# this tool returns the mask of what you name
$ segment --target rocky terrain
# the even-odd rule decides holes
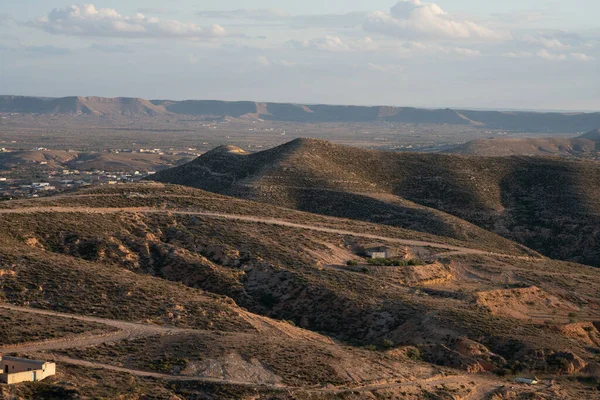
[[[29,315],[29,326],[42,317],[53,325],[54,339],[32,331],[19,342],[0,343],[0,352],[58,361],[59,375],[44,382],[17,387],[20,398],[110,398],[137,393],[138,399],[151,392],[157,399],[220,398],[411,398],[415,399],[518,398],[590,398],[597,397],[600,306],[597,290],[600,280],[600,269],[548,259],[529,249],[488,232],[476,231],[473,236],[447,231],[443,235],[354,220],[317,215],[180,186],[149,184],[92,188],[60,196],[0,203],[0,290],[2,317],[15,323]],[[370,264],[360,250],[374,242],[396,249],[405,262],[389,267]],[[540,386],[513,386],[513,376],[537,376],[544,379]]]
[[[247,154],[233,147],[220,147],[187,164],[160,172],[153,179],[159,181],[186,185],[220,193],[315,213],[383,224],[459,239],[471,237],[480,242],[498,242],[498,235],[521,244],[552,258],[600,266],[599,238],[600,192],[600,163],[536,157],[474,157],[440,154],[397,153],[367,150],[337,145],[314,139],[298,139],[281,146],[257,153]]]
[[[266,120],[308,123],[329,122],[340,122],[353,123],[378,121],[399,123],[477,126],[492,129],[501,129],[513,131],[550,132],[585,132],[598,127],[600,123],[600,113],[556,113],[482,111],[441,109],[420,109],[411,107],[310,105],[283,103],[262,103],[247,101],[232,102],[205,100],[172,101],[168,100],[148,100],[137,98],[68,97],[62,98],[44,98],[0,95],[0,113],[55,114],[78,114],[100,116],[126,115],[134,116],[185,115],[205,116],[216,118],[250,118]]]

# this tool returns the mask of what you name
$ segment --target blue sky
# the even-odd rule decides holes
[[[600,27],[596,21],[600,11],[600,3],[587,0],[553,1],[529,0],[495,2],[476,0],[368,0],[287,1],[259,0],[128,0],[79,3],[60,0],[0,0],[0,93],[49,96],[84,95],[113,96],[137,96],[146,98],[247,100],[316,103],[410,105],[414,106],[583,110],[600,110]]]

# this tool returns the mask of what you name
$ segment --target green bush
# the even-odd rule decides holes
[[[425,261],[418,259],[403,260],[399,260],[385,259],[377,258],[375,259],[369,259],[368,262],[369,265],[378,266],[395,266],[399,267],[408,266],[414,266],[425,265]]]
[[[358,266],[359,264],[360,263],[356,260],[351,260],[347,261],[346,265],[349,266]]]
[[[406,354],[409,359],[416,361],[418,361],[422,360],[422,356],[420,350],[417,348],[411,348],[407,350]]]

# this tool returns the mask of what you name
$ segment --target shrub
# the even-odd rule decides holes
[[[422,360],[422,356],[420,350],[417,348],[411,348],[407,350],[406,354],[409,359],[416,361],[418,361]]]
[[[399,267],[408,266],[414,266],[425,265],[424,261],[419,259],[401,260],[386,259],[382,259],[376,258],[378,259],[369,259],[368,262],[369,265],[378,266],[395,266]]]
[[[356,260],[351,260],[347,261],[346,265],[349,266],[358,266],[359,264],[360,263]]]

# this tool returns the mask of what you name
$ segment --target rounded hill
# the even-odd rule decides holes
[[[600,222],[600,204],[596,201],[600,194],[600,164],[592,162],[533,157],[472,157],[444,154],[400,153],[373,151],[338,145],[316,139],[298,139],[277,147],[253,154],[227,154],[217,157],[209,153],[188,164],[158,173],[153,179],[163,182],[180,184],[311,212],[375,222],[455,237],[486,237],[490,231],[557,258],[600,265],[599,238],[593,233]]]

